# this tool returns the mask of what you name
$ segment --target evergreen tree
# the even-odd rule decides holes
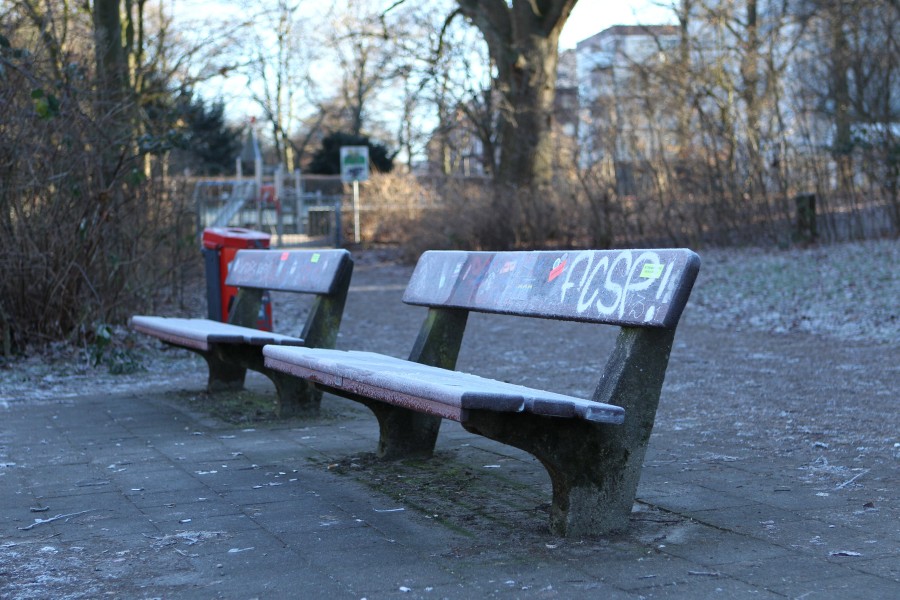
[[[364,135],[356,135],[345,132],[332,132],[322,140],[322,146],[315,152],[309,166],[309,173],[316,174],[334,175],[341,173],[340,160],[340,147],[345,146],[369,146],[369,165],[376,172],[389,173],[393,168],[393,161],[394,155],[389,154],[387,147],[380,143],[371,141],[369,137]]]
[[[184,115],[187,131],[187,150],[201,162],[204,170],[211,174],[220,174],[232,171],[240,149],[240,131],[227,125],[225,119],[225,107],[222,101],[213,102],[209,106],[201,99],[190,100]]]

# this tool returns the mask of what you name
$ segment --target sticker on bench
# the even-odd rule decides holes
[[[563,256],[559,258],[554,262],[553,267],[550,272],[547,281],[551,282],[555,279],[564,271],[567,264],[568,254],[564,254]]]
[[[642,278],[656,279],[662,274],[665,264],[656,264],[648,263],[644,265],[641,271],[640,276]]]
[[[289,251],[279,252],[268,250],[240,250],[230,266],[226,285],[249,287],[273,290],[323,294],[332,294],[337,272],[350,260],[348,251],[343,250],[321,251]]]

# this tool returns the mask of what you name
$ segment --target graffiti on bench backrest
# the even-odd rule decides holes
[[[256,250],[240,250],[230,266],[226,284],[230,285],[274,290],[324,294],[333,293],[337,273],[343,263],[349,259],[349,252],[340,250],[299,251]]]
[[[448,306],[482,311],[599,322],[671,327],[677,323],[699,268],[699,257],[687,249],[660,249],[655,250],[572,251],[564,252],[428,252],[420,260],[403,300],[412,304]]]

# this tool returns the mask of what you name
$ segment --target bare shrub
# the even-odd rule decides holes
[[[405,254],[411,259],[416,259],[423,251],[431,249],[483,249],[481,241],[485,229],[490,230],[490,214],[489,210],[491,201],[490,188],[482,179],[438,178],[430,180],[427,184],[435,201],[430,209],[422,213],[421,218],[408,229],[404,247]]]
[[[0,326],[4,355],[54,341],[91,342],[104,323],[122,323],[136,305],[150,301],[183,268],[187,246],[196,249],[192,225],[183,206],[171,200],[165,180],[147,178],[147,159],[127,139],[120,138],[127,113],[120,105],[113,110],[96,102],[86,74],[59,82],[41,63],[39,47],[33,52],[13,52],[6,48],[0,58],[0,106],[0,196],[0,271]]]
[[[503,249],[515,247],[538,247],[564,240],[571,242],[571,232],[565,221],[578,221],[579,217],[571,212],[577,203],[554,190],[537,193],[523,189],[499,188],[484,178],[435,178],[420,180],[408,175],[380,174],[373,176],[360,192],[360,230],[362,243],[393,244],[403,246],[406,255],[413,259],[426,249]],[[352,206],[344,206],[344,231],[352,232]]]
[[[571,178],[560,178],[555,186],[538,190],[526,188],[499,187],[484,178],[464,178],[448,177],[427,179],[423,196],[430,200],[418,213],[418,217],[405,226],[398,240],[403,246],[408,256],[414,259],[426,249],[496,250],[559,247],[572,247],[596,241],[592,228],[596,220],[587,215],[593,208],[592,202],[579,183]]]
[[[495,250],[586,247],[590,248],[683,246],[694,247],[769,243],[784,247],[798,241],[796,195],[807,189],[816,194],[818,205],[818,240],[825,241],[891,236],[891,204],[877,187],[858,182],[852,194],[839,195],[827,186],[829,163],[808,158],[788,165],[774,165],[766,186],[739,186],[747,178],[740,172],[727,172],[715,160],[687,159],[638,163],[627,165],[600,162],[583,170],[558,170],[554,186],[542,189],[499,187],[489,179],[449,177],[421,179],[394,175],[377,177],[366,190],[362,212],[363,238],[366,243],[388,243],[401,246],[412,261],[427,249]],[[778,167],[791,174],[790,178],[779,179]],[[803,185],[804,177],[814,183],[810,188]],[[623,194],[623,177],[629,181]]]
[[[373,173],[367,183],[360,185],[360,224],[361,242],[366,243],[389,244],[405,244],[410,226],[421,219],[423,213],[433,208],[434,199],[430,191],[411,175],[392,173]],[[353,225],[352,205],[345,205],[342,211],[345,239],[352,239]]]

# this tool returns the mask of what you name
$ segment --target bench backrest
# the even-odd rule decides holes
[[[614,250],[497,252],[430,251],[421,255],[403,298],[404,302],[415,305],[464,309],[484,312],[634,326],[671,328],[677,325],[699,269],[700,257],[689,249]]]
[[[337,292],[341,273],[345,272],[351,262],[350,253],[345,250],[246,250],[238,250],[229,268],[225,283],[230,286],[282,291],[329,295]]]

